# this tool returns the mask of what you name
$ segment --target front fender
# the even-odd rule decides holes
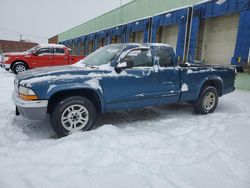
[[[13,65],[19,62],[25,63],[28,67],[29,69],[30,67],[26,60],[18,58],[14,58],[16,59],[12,59],[11,64],[10,62],[11,68],[12,70]]]
[[[99,98],[101,105],[102,110],[104,110],[104,101],[102,89],[99,85],[96,85],[96,87],[93,87],[93,84],[87,83],[80,84],[76,84],[68,83],[69,84],[54,85],[50,85],[48,88],[46,93],[45,94],[45,99],[49,100],[53,95],[59,92],[65,92],[75,90],[83,90],[81,89],[89,90],[95,93]]]

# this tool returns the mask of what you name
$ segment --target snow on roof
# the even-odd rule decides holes
[[[212,0],[205,0],[198,2],[193,5],[198,5],[210,2],[212,2]],[[218,5],[220,5],[226,2],[228,0],[216,0],[215,4],[216,3]]]
[[[65,46],[61,44],[39,44],[40,47],[47,47],[60,48],[65,48]]]
[[[171,45],[164,43],[153,43],[149,45],[154,46],[159,46],[168,47],[172,47],[173,48]]]
[[[160,12],[154,15],[153,16],[153,17],[165,14],[174,12],[175,11],[181,10],[187,8],[192,7],[192,5],[188,5],[184,6],[175,8],[165,11]]]

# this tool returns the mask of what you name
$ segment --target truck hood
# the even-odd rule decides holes
[[[8,52],[3,54],[5,55],[3,56],[19,56],[28,55],[28,53],[26,52]]]
[[[16,81],[19,81],[21,85],[32,85],[40,83],[63,82],[68,82],[69,80],[80,79],[88,79],[100,77],[110,74],[115,74],[115,70],[110,67],[110,69],[105,69],[97,67],[81,67],[72,65],[70,66],[58,66],[52,67],[38,68],[20,73],[16,76]]]

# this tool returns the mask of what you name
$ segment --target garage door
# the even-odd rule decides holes
[[[157,40],[158,38],[157,42],[164,43],[166,43],[170,45],[171,45],[175,50],[177,45],[178,29],[178,25],[174,25],[170,26],[160,27],[158,30],[158,35]]]
[[[144,38],[143,34],[145,33],[141,32],[132,32],[134,33],[130,34],[129,42],[143,43],[143,36]]]
[[[235,48],[239,19],[239,14],[234,14],[232,15],[222,16],[214,18],[207,19],[201,24],[199,40],[198,44],[196,57],[200,60],[204,61],[207,64],[214,64],[223,65],[227,64],[227,65],[231,64],[231,60],[233,56]]]

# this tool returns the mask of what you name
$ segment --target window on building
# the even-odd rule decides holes
[[[88,44],[88,54],[92,53],[93,51],[93,41],[90,41]]]
[[[104,39],[102,38],[103,39],[99,39],[98,44],[98,48],[105,46],[104,45]]]

